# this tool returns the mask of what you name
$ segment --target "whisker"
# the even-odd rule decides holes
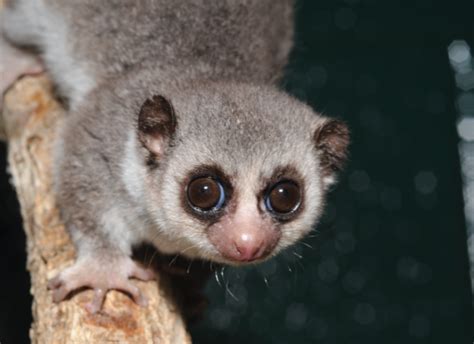
[[[227,282],[225,286],[226,292],[228,292],[231,297],[236,301],[239,302],[238,298],[235,295],[235,293],[234,295],[228,286],[228,284]]]
[[[168,266],[170,266],[175,263],[179,255],[180,254],[176,254],[173,259],[169,262]]]
[[[303,256],[294,251],[291,253],[298,258],[301,259],[303,258]]]
[[[305,236],[308,238],[316,238],[322,235],[320,234],[322,233],[316,232],[313,234]]]
[[[184,252],[185,252],[189,250],[197,247],[197,245],[192,245],[188,247],[183,250],[180,251],[181,256]]]
[[[152,256],[151,257],[149,263],[147,264],[147,268],[150,268],[152,266],[153,260],[158,254],[159,253],[158,250],[155,249]],[[151,242],[153,242],[159,237],[159,233],[156,233],[152,239]]]
[[[191,266],[194,261],[194,259],[191,259],[189,264],[188,265],[186,272],[188,275],[190,272]]]
[[[228,284],[228,280],[226,283],[225,271],[225,267],[223,265],[220,269],[220,275],[222,279],[223,282],[227,284]]]
[[[214,273],[215,278],[219,286],[222,287],[221,280],[220,282],[219,276],[217,270],[215,270]]]
[[[154,259],[158,253],[157,249],[156,251],[155,249],[154,251],[148,263],[149,264],[144,264],[148,267],[146,268],[150,268],[152,265]]]

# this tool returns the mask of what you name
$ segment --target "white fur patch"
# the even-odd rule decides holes
[[[137,141],[136,134],[131,130],[125,146],[125,150],[123,159],[121,164],[122,166],[122,173],[121,177],[126,189],[131,196],[137,201],[144,197],[144,182],[146,177],[144,167],[140,161],[138,157],[137,146]]]
[[[137,241],[133,233],[133,229],[128,227],[129,226],[123,217],[123,213],[118,208],[113,207],[106,211],[102,214],[99,226],[101,226],[100,231],[105,234],[106,234],[107,240],[110,243],[121,250],[124,254],[129,255],[131,254],[131,245]]]

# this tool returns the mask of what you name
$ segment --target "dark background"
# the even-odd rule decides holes
[[[352,131],[351,157],[347,170],[331,196],[324,220],[304,243],[291,248],[277,259],[255,268],[225,269],[219,285],[214,278],[206,289],[211,301],[204,321],[191,328],[195,343],[440,343],[473,344],[473,319],[469,277],[459,160],[457,146],[455,97],[456,89],[447,55],[447,46],[455,39],[465,39],[474,50],[474,2],[433,0],[391,1],[363,0],[298,1],[296,24],[296,45],[284,84],[287,90],[326,114],[340,117],[348,122]],[[0,342],[5,343],[27,343],[30,318],[29,278],[25,268],[25,244],[17,202],[8,181],[5,164],[6,147],[0,145]]]

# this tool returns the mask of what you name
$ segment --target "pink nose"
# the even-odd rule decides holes
[[[275,227],[271,221],[263,221],[260,217],[244,214],[242,215],[236,215],[237,219],[230,217],[225,217],[219,222],[210,226],[207,234],[210,241],[224,258],[227,262],[244,263],[253,261],[263,259],[273,251],[279,240],[282,232]]]
[[[253,261],[258,259],[262,257],[266,249],[265,244],[261,238],[257,238],[249,234],[243,233],[234,240],[234,244],[235,250],[232,258],[239,261]]]

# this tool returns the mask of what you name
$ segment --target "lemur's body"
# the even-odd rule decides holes
[[[111,288],[126,290],[139,302],[143,301],[139,291],[128,279],[132,276],[145,279],[152,276],[130,259],[132,245],[149,242],[163,252],[233,264],[259,260],[276,253],[297,240],[310,230],[320,216],[325,192],[344,159],[348,137],[346,128],[342,123],[318,116],[307,106],[276,89],[275,83],[281,75],[292,44],[292,0],[233,0],[213,1],[193,0],[103,1],[81,0],[8,1],[2,13],[2,30],[7,39],[17,45],[33,46],[38,49],[61,94],[67,101],[69,111],[56,144],[55,181],[61,213],[77,249],[77,263],[62,272],[50,284],[56,300],[61,300],[71,291],[85,285],[95,288],[97,297],[91,306],[92,311],[99,309],[104,293]]]

